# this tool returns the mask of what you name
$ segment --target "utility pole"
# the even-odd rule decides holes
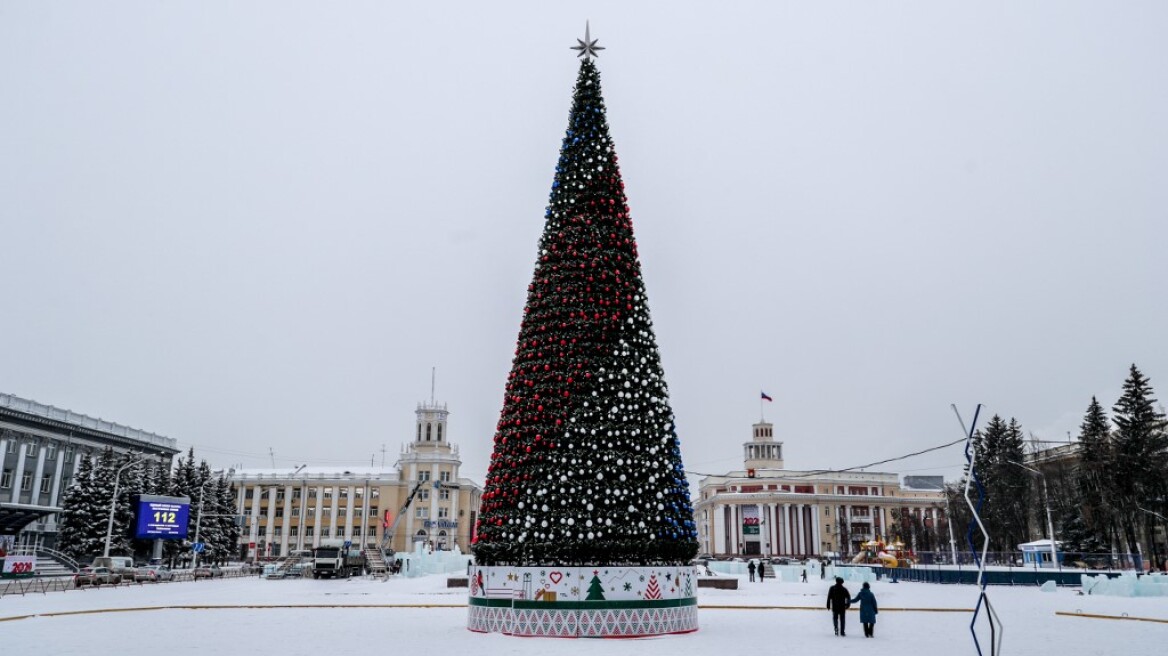
[[[103,556],[107,558],[110,554],[112,531],[121,475],[127,468],[143,459],[143,456],[136,454],[131,454],[131,459],[121,466],[116,472],[114,489],[111,499],[107,527],[107,531],[104,544]]]
[[[949,498],[947,492],[945,492],[946,512],[946,518],[949,536],[949,541],[951,549],[952,564],[957,566],[957,555],[952,525],[952,518],[950,510]]]
[[[1047,484],[1045,474],[1039,470],[1023,464],[1013,461],[1007,460],[1008,464],[1012,464],[1040,477],[1042,481],[1044,506],[1046,512],[1052,562],[1052,567],[1056,567],[1059,565],[1058,560],[1052,518],[1047,490]]]

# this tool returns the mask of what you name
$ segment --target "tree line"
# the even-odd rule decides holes
[[[1146,546],[1154,564],[1164,563],[1163,543],[1156,540],[1156,527],[1168,531],[1168,427],[1163,409],[1158,407],[1150,380],[1133,364],[1110,416],[1094,396],[1088,404],[1072,457],[1027,461],[1023,431],[1017,420],[994,416],[974,437],[974,471],[985,489],[985,501],[981,515],[989,536],[989,551],[1016,551],[1018,544],[1029,541],[1032,534],[1047,535],[1043,505],[1050,504],[1056,538],[1064,552],[1141,554]],[[968,473],[959,481],[945,488],[959,550],[969,551],[965,532],[971,517],[963,495]],[[1027,468],[1040,470],[1046,480],[1048,498],[1042,498],[1041,478]],[[924,538],[935,544],[948,543],[948,536],[930,535]],[[974,548],[980,551],[984,545],[980,532],[974,531]],[[971,498],[977,498],[971,485]]]
[[[126,466],[118,478],[117,498],[114,502],[114,519],[110,542],[110,554],[134,556],[136,562],[148,560],[152,554],[153,541],[135,539],[136,517],[135,496],[141,494],[186,497],[191,500],[187,540],[167,540],[163,542],[163,559],[173,563],[189,558],[196,531],[206,549],[199,559],[204,562],[224,562],[236,553],[240,530],[235,509],[235,497],[225,475],[215,476],[204,459],[196,464],[193,449],[172,468],[167,464],[147,459],[134,460],[132,456],[107,449],[95,458],[82,458],[75,478],[63,497],[59,521],[57,549],[81,563],[103,554],[117,471]]]

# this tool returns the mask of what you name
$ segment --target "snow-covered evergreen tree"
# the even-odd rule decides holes
[[[225,476],[219,476],[210,488],[214,487],[215,511],[215,520],[218,540],[214,546],[214,553],[216,560],[225,561],[234,557],[238,550],[238,543],[240,532],[235,505],[235,498],[230,485]]]
[[[1029,517],[1035,498],[1032,494],[1030,474],[1017,464],[1024,464],[1024,442],[1021,427],[1014,418],[1007,422],[995,414],[981,431],[975,433],[975,472],[985,487],[986,498],[982,513],[982,519],[990,536],[990,549],[994,551],[1015,551],[1018,544],[1029,541]],[[981,549],[980,532],[974,532],[975,548]]]
[[[108,498],[104,499],[100,498],[99,485],[94,475],[94,460],[86,454],[78,453],[80,459],[76,476],[61,498],[62,511],[59,518],[57,548],[75,560],[86,561],[95,556],[100,555],[103,546],[106,526],[105,519],[108,513]]]
[[[164,545],[164,557],[173,562],[181,556],[189,555],[189,543],[193,541],[195,537],[198,493],[197,472],[193,448],[189,448],[185,458],[181,457],[177,460],[175,467],[169,474],[169,496],[190,498],[191,504],[188,519],[188,533],[185,541],[175,540],[168,540]]]
[[[1113,472],[1114,448],[1110,425],[1105,410],[1093,396],[1080,426],[1078,464],[1076,471],[1078,506],[1080,510],[1082,527],[1089,535],[1072,538],[1077,543],[1103,546],[1102,551],[1109,551],[1116,535],[1115,515],[1112,501],[1115,497]],[[1067,518],[1069,530],[1078,531],[1079,521],[1072,516]]]
[[[1129,553],[1138,553],[1139,534],[1151,524],[1154,517],[1146,512],[1146,505],[1164,503],[1156,496],[1163,492],[1165,472],[1168,467],[1168,433],[1164,414],[1158,410],[1149,379],[1133,363],[1123,387],[1123,394],[1112,409],[1115,428],[1113,435],[1113,503]],[[1153,556],[1157,558],[1155,540],[1148,540],[1153,550]]]

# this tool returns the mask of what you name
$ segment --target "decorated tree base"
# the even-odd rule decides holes
[[[696,570],[688,566],[612,567],[524,567],[496,566],[475,568],[471,576],[468,627],[472,631],[501,633],[518,636],[561,637],[640,637],[697,631]]]

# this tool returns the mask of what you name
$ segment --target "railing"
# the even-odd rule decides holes
[[[80,569],[80,565],[70,557],[61,552],[47,548],[28,545],[21,545],[13,548],[10,552],[13,555],[24,555],[41,556],[42,554],[46,557],[56,561],[75,572]]]
[[[1048,549],[1032,552],[988,552],[985,557],[986,566],[1013,569],[1059,569],[1085,572],[1090,571],[1112,571],[1135,570],[1138,563],[1140,569],[1147,569],[1148,559],[1137,554],[1117,553],[1090,553],[1063,551],[1056,551],[1059,561],[1052,566]],[[955,561],[952,551],[916,552],[914,560],[917,565],[951,566],[960,568],[969,567],[977,568],[973,552],[967,551],[957,551]]]
[[[132,577],[124,578],[119,584],[85,585],[78,587],[73,576],[55,576],[0,580],[0,599],[7,596],[34,594],[45,594],[50,592],[84,591],[137,585],[191,582],[199,580],[211,580],[252,577],[257,571],[248,566],[223,568],[220,575],[210,578],[195,578],[193,569],[171,570],[173,575],[171,580],[153,582],[134,581]]]

